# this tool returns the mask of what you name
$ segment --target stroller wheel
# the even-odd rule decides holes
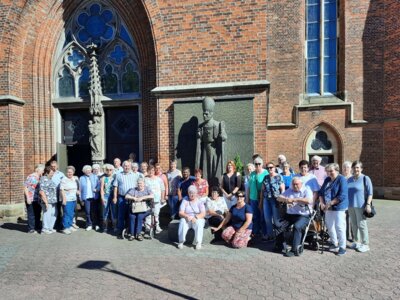
[[[122,238],[123,239],[129,239],[130,235],[128,229],[126,228],[124,229],[123,230],[121,234]]]
[[[303,245],[299,245],[297,248],[297,253],[299,257],[303,252],[304,250],[304,246]]]
[[[313,241],[311,244],[311,248],[316,251],[318,251],[320,246],[318,242],[319,241]]]

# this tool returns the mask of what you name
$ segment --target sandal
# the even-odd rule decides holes
[[[140,235],[139,235],[135,238],[139,241],[143,241],[143,237]]]

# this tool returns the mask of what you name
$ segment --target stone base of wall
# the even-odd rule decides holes
[[[392,200],[400,200],[400,187],[374,187],[374,198],[382,198]]]
[[[14,220],[20,217],[25,217],[26,214],[25,209],[25,203],[19,203],[17,204],[12,204],[6,205],[0,204],[0,220],[3,221],[9,221]]]

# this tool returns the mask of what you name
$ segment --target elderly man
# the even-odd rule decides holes
[[[327,177],[325,169],[326,168],[320,165],[322,158],[319,156],[316,155],[311,158],[311,167],[309,172],[314,175],[316,176],[319,186],[321,187],[324,182],[325,178]]]
[[[285,256],[289,257],[298,256],[298,248],[301,242],[303,230],[308,224],[313,207],[313,196],[312,192],[308,187],[304,185],[299,177],[294,177],[292,181],[292,186],[282,194],[278,196],[278,201],[287,204],[287,210],[284,218],[287,222],[288,226],[294,224],[293,233],[293,239],[291,251],[286,252]],[[279,252],[283,250],[284,235],[283,231],[277,235],[276,241],[275,250]]]
[[[86,216],[86,231],[92,230],[93,224],[99,228],[100,222],[98,214],[99,210],[99,205],[100,192],[99,179],[96,175],[92,173],[92,167],[89,165],[85,165],[81,171],[85,174],[80,177],[79,183],[80,191],[80,197],[84,204]]]
[[[282,173],[284,168],[284,164],[287,163],[287,159],[285,155],[281,154],[279,155],[278,156],[278,165],[276,166],[276,170],[278,174],[280,174]],[[289,172],[290,170],[290,173],[294,173],[293,169],[290,166]]]
[[[128,203],[125,198],[125,196],[130,189],[134,189],[137,185],[137,181],[140,176],[138,171],[135,175],[132,171],[132,167],[130,161],[124,161],[122,165],[123,167],[123,172],[117,174],[115,179],[113,183],[114,188],[114,192],[113,203],[116,204],[117,202],[118,218],[117,224],[118,234],[118,238],[122,240],[122,232],[125,227],[125,223],[127,218],[128,207]]]
[[[114,166],[114,174],[119,174],[119,173],[123,172],[123,168],[121,166],[121,160],[119,158],[115,158],[113,162]]]

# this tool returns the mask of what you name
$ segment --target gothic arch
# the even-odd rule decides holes
[[[335,127],[330,124],[326,122],[322,122],[312,128],[306,136],[304,140],[303,147],[303,159],[309,160],[314,155],[318,155],[322,157],[324,164],[331,162],[336,162],[341,165],[343,158],[343,140],[339,132]]]

